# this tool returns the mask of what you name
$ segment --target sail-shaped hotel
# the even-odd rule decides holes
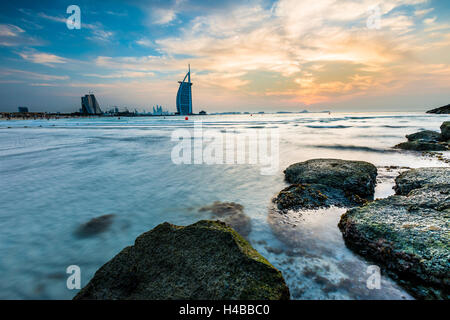
[[[180,84],[177,95],[177,102],[176,100],[177,112],[181,115],[188,115],[192,114],[192,91],[191,89],[192,85],[190,77],[190,64],[188,67],[188,72],[185,76],[183,80],[184,81],[179,81]]]

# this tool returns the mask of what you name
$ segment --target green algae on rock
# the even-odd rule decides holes
[[[397,194],[384,199],[376,200],[362,207],[351,209],[342,216],[338,225],[348,246],[363,256],[378,263],[396,280],[417,298],[436,299],[450,299],[450,185],[449,176],[450,168],[422,168],[408,171],[400,175],[397,179]],[[438,174],[444,176],[443,180],[436,180]]]
[[[243,238],[231,228],[221,221],[203,220],[188,226],[176,226],[166,222],[139,236],[133,246],[127,247],[98,270],[91,281],[76,295],[74,299],[165,299],[244,300],[268,300],[289,299],[290,294],[281,272],[276,269]]]

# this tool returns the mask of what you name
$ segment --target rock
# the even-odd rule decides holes
[[[450,121],[444,121],[440,127],[441,131],[441,139],[444,141],[449,141],[450,139]]]
[[[287,213],[287,211],[292,210],[313,209],[330,207],[334,205],[339,207],[344,206],[350,206],[362,204],[368,201],[356,195],[350,194],[345,194],[342,190],[319,184],[294,184],[282,190],[277,196],[272,199],[273,202],[281,213]]]
[[[450,185],[448,179],[450,168],[431,168],[432,173],[427,169],[415,169],[401,174],[398,180],[397,190],[401,190],[401,195],[394,195],[384,199],[374,201],[364,206],[347,211],[342,217],[338,225],[348,246],[356,252],[380,265],[388,274],[417,298],[438,299],[450,299],[450,235],[449,231],[450,207]],[[437,176],[439,169],[443,169],[442,173],[446,174],[446,183],[441,183]],[[424,178],[430,177],[429,182]],[[413,179],[407,183],[408,178]]]
[[[237,299],[248,300],[289,299],[290,294],[280,271],[276,269],[264,258],[243,238],[223,222],[203,220],[185,227],[164,223],[138,237],[133,246],[127,247],[98,270],[91,281],[76,295],[74,299],[184,299],[194,300],[198,299],[209,300],[218,299],[222,300]]]
[[[238,203],[230,202],[225,202],[215,201],[212,205],[203,207],[199,209],[199,212],[209,211],[213,214],[213,218],[216,218],[228,224],[229,225],[242,236],[247,237],[251,231],[251,219],[244,212],[244,207]]]
[[[448,104],[448,105],[440,107],[430,110],[426,111],[426,113],[444,114],[450,114],[450,104]]]
[[[334,159],[313,159],[305,162],[297,163],[290,166],[284,171],[286,181],[293,184],[319,184],[342,190],[344,193],[357,195],[362,198],[368,198],[373,197],[376,181],[377,170],[375,166],[367,162],[361,161],[353,161]]]
[[[404,172],[399,175],[395,180],[395,184],[394,189],[397,195],[407,195],[411,190],[421,188],[427,185],[447,184],[450,183],[450,179],[449,177],[450,173],[449,168],[434,167],[436,168],[426,168],[412,169]]]
[[[437,143],[428,142],[420,141],[407,141],[409,142],[404,142],[394,146],[394,148],[406,150],[419,151],[444,151],[448,150],[447,146],[443,144]]]
[[[407,141],[394,146],[394,148],[406,150],[419,151],[446,151],[450,148],[447,142],[448,139],[446,135],[448,131],[445,121],[441,126],[441,130],[442,134],[434,131],[429,130],[425,130],[417,132],[412,134],[406,135]]]
[[[432,142],[436,142],[440,141],[441,137],[440,133],[434,131],[428,130],[424,130],[412,134],[406,135],[406,138],[410,141],[415,141]]]
[[[89,237],[104,232],[109,228],[112,223],[115,216],[114,214],[109,214],[101,216],[92,219],[86,223],[82,225],[76,230],[75,235],[79,237]]]

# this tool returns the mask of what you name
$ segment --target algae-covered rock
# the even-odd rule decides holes
[[[374,201],[364,206],[347,211],[341,218],[339,227],[348,246],[363,256],[378,263],[386,271],[417,298],[438,299],[450,299],[450,193],[449,168],[424,168],[409,171],[404,173],[397,179],[402,187],[397,186],[397,190],[402,195],[394,195],[384,199]],[[438,172],[444,173],[446,183],[436,177]],[[425,177],[430,177],[428,182]]]
[[[443,141],[447,141],[450,140],[450,121],[444,121],[440,127],[441,131],[441,138]]]
[[[377,170],[375,166],[367,162],[361,161],[353,161],[334,159],[313,159],[303,162],[294,164],[290,166],[284,171],[286,181],[293,184],[319,184],[334,188],[339,189],[348,194],[353,194],[363,198],[373,197],[376,181]]]
[[[226,223],[230,226],[242,236],[247,237],[251,231],[251,219],[244,212],[244,207],[240,204],[233,202],[225,202],[215,201],[212,205],[206,206],[199,209],[199,212],[210,211],[212,214],[214,219],[218,219]]]
[[[289,299],[290,295],[281,272],[276,269],[264,258],[243,238],[223,222],[204,220],[185,227],[164,223],[138,237],[133,246],[127,247],[98,270],[92,280],[73,299],[203,299],[207,300],[220,299]]]
[[[397,176],[395,180],[396,185],[394,187],[396,194],[401,195],[407,195],[411,190],[420,188],[427,185],[446,184],[450,184],[450,169],[443,167],[432,167],[426,168],[412,169],[404,172]]]

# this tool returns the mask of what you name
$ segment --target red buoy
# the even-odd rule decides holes
[[[185,117],[185,120],[189,120],[189,118],[187,117]]]

